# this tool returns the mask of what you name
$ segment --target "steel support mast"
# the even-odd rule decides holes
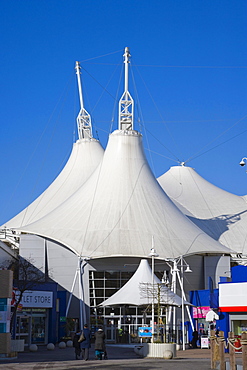
[[[134,128],[134,124],[133,126],[134,120],[134,102],[128,90],[128,82],[129,80],[128,71],[130,60],[130,55],[131,57],[128,46],[125,49],[124,57],[125,71],[125,75],[124,92],[119,102],[119,130],[133,130]]]
[[[82,89],[80,74],[81,76],[80,68],[81,70],[80,64],[77,60],[75,68],[77,76],[80,104],[80,110],[77,119],[78,135],[79,139],[92,139],[92,134],[91,117],[84,107]]]

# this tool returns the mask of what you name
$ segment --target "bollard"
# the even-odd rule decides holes
[[[216,338],[215,333],[212,329],[210,332],[210,340],[211,356],[211,369],[215,369],[216,368],[215,351],[216,347],[215,349],[216,344],[215,341]]]
[[[224,370],[226,369],[225,358],[225,353],[224,342],[225,344],[224,332],[220,330],[218,339],[219,347],[220,364],[220,370]]]
[[[247,369],[247,333],[245,332],[243,333],[242,333],[241,337],[242,353],[242,365],[244,370]]]
[[[235,352],[235,348],[233,347],[235,342],[234,334],[233,332],[229,332],[228,334],[229,350],[229,358],[230,366],[230,370],[236,370],[236,365]]]

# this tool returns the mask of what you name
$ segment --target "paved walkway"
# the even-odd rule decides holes
[[[109,359],[100,361],[95,360],[93,346],[90,350],[90,357],[89,361],[79,360],[75,360],[74,348],[59,349],[57,346],[54,351],[49,351],[44,347],[39,347],[38,352],[24,352],[18,354],[18,358],[12,359],[0,359],[0,369],[11,370],[29,370],[52,369],[56,370],[89,369],[101,369],[118,370],[122,369],[129,370],[135,369],[144,370],[156,369],[175,370],[210,370],[210,350],[206,349],[192,349],[184,351],[177,351],[177,357],[171,360],[140,358],[134,353],[133,346],[123,345],[108,345],[107,350]],[[241,360],[241,354],[237,355]]]

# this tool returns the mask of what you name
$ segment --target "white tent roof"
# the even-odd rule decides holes
[[[174,166],[167,172],[158,178],[160,184],[170,198],[178,207],[185,214],[198,226],[206,233],[226,246],[240,253],[247,254],[247,207],[246,198],[229,193],[215,186],[203,178],[192,168],[184,166]]]
[[[53,210],[71,196],[91,175],[102,159],[104,151],[100,143],[95,139],[92,138],[88,139],[81,139],[74,143],[71,154],[65,166],[59,175],[53,182],[40,196],[21,212],[3,225],[9,228],[16,228],[21,227],[36,221],[44,216]]]
[[[164,192],[151,172],[143,151],[141,134],[133,130],[127,131],[117,130],[110,135],[108,144],[101,163],[86,183],[82,186],[69,198],[53,211],[34,223],[20,228],[22,231],[36,234],[50,238],[62,243],[79,255],[88,256],[92,258],[114,256],[131,256],[146,257],[153,236],[154,236],[155,246],[161,258],[174,257],[198,253],[229,253],[228,249],[211,238],[189,220],[173,203]]]
[[[147,260],[142,259],[138,268],[135,273],[127,283],[119,290],[109,298],[100,304],[100,306],[128,305],[134,305],[138,306],[151,304],[154,294],[154,303],[157,304],[158,302],[157,295],[158,285],[160,288],[160,303],[165,305],[182,306],[182,299],[165,286],[164,286],[154,273],[154,287],[152,281],[152,272]],[[186,300],[184,303],[190,305]]]

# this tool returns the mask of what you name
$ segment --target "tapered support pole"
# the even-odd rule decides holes
[[[81,74],[80,70],[81,70],[80,64],[77,60],[75,68],[77,77],[79,94],[80,104],[80,111],[77,117],[78,135],[79,139],[92,139],[92,132],[91,117],[84,107],[84,103],[83,98],[81,81],[80,74]]]
[[[125,130],[123,131],[133,130],[134,128],[134,102],[128,90],[129,88],[129,73],[130,55],[129,48],[127,47],[125,48],[124,57],[125,73],[124,88],[124,92],[119,102],[119,130]]]
[[[152,254],[152,344],[154,341],[154,257]]]
[[[172,290],[176,295],[176,280],[177,272],[176,274],[177,268],[177,264],[175,260],[173,262],[172,280]],[[176,334],[176,308],[174,305],[173,310],[173,334],[175,339],[175,343],[177,341]]]
[[[159,256],[156,252],[154,248],[154,237],[152,237],[152,246],[151,251],[149,255],[150,258],[151,256],[152,262],[152,344],[154,341],[154,301],[155,297],[154,296],[155,292],[154,287],[154,258]]]

